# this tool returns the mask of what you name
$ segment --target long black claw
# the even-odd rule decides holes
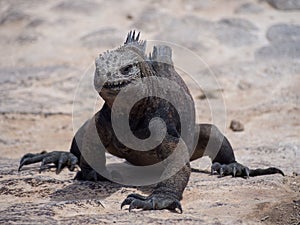
[[[20,164],[18,168],[18,172],[20,172],[22,167],[24,166],[24,160],[21,160]]]
[[[245,167],[244,169],[246,178],[249,178],[250,171],[248,167]]]
[[[274,168],[277,174],[278,173],[279,173],[283,176],[285,176],[285,175],[282,171],[282,170],[275,168]]]
[[[139,194],[133,193],[134,194],[130,194],[126,197],[129,198],[133,198],[142,200],[146,200],[147,198],[146,197]]]
[[[219,174],[221,178],[224,174],[224,170],[222,166],[219,171]]]
[[[72,155],[70,157],[70,165],[69,163],[68,168],[70,171],[74,171],[74,169],[75,169],[78,162],[78,160],[76,156]]]
[[[25,165],[31,164],[36,162],[40,162],[42,159],[44,155],[44,154],[48,153],[45,151],[40,152],[42,153],[28,153],[23,156],[20,161],[20,164],[18,168],[18,172],[20,172],[22,167]]]
[[[65,166],[67,162],[68,159],[66,155],[65,154],[61,154],[59,157],[56,171],[56,174],[59,174]]]
[[[129,197],[128,197],[122,202],[121,206],[121,210],[125,205],[130,205],[133,200],[135,200],[135,198]]]
[[[170,205],[170,209],[173,210],[177,211],[176,210],[177,208],[180,212],[181,215],[183,212],[182,207],[179,201],[177,200],[173,202],[174,203]]]
[[[217,162],[216,162],[212,164],[211,169],[211,175],[216,174],[214,173],[218,173],[219,169],[220,171],[221,165],[221,164]]]
[[[235,164],[232,169],[232,176],[235,177],[236,177],[236,174],[237,170]]]

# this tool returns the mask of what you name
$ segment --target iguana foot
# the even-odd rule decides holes
[[[78,171],[74,179],[74,180],[89,181],[96,181],[94,182],[101,181],[108,181],[110,180],[106,178],[97,173],[95,170],[91,170],[87,172],[83,171]]]
[[[64,167],[68,167],[69,170],[72,171],[74,170],[76,165],[78,161],[77,157],[72,154],[73,153],[60,151],[55,151],[47,153],[44,150],[43,152],[36,154],[29,153],[24,155],[20,161],[20,165],[18,169],[19,172],[23,166],[39,162],[42,162],[39,171],[40,172],[49,168],[50,167],[55,167],[56,169],[56,173],[59,174]],[[49,166],[49,164],[54,164],[54,166]]]
[[[168,196],[168,194],[160,193],[154,193],[147,197],[137,194],[132,194],[128,195],[126,199],[122,202],[121,206],[121,210],[125,205],[129,205],[129,212],[133,209],[154,210],[168,209],[171,210],[176,211],[177,208],[182,214],[182,208],[180,203],[179,200],[172,196]]]
[[[234,177],[240,177],[249,178],[250,170],[248,167],[244,166],[241,164],[236,162],[228,164],[221,164],[217,162],[215,162],[211,167],[211,173],[212,175],[216,173],[221,177],[229,175],[231,175]]]

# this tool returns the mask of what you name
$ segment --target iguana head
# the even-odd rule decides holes
[[[105,101],[111,101],[118,94],[121,89],[131,83],[137,82],[141,78],[145,75],[142,68],[144,63],[147,59],[145,52],[146,45],[146,41],[139,40],[140,32],[136,35],[135,31],[130,31],[127,36],[126,40],[122,46],[114,50],[105,52],[105,53],[99,55],[95,62],[96,68],[94,78],[94,86],[97,91]]]

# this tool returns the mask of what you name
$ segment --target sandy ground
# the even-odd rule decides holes
[[[300,20],[300,13],[296,10],[277,10],[264,1],[244,0],[212,1],[147,1],[141,2],[132,0],[116,1],[86,0],[82,1],[60,0],[50,1],[28,0],[0,0],[0,41],[1,45],[0,62],[0,195],[0,224],[146,224],[172,224],[176,223],[193,224],[300,224],[300,218],[300,119]],[[148,194],[152,187],[126,187],[108,182],[81,182],[72,180],[74,172],[64,171],[58,176],[52,171],[38,174],[38,165],[26,166],[19,174],[17,170],[19,161],[24,153],[57,150],[68,150],[72,136],[79,124],[72,123],[73,96],[83,118],[88,118],[102,102],[95,95],[75,92],[79,84],[85,83],[81,79],[83,75],[92,75],[95,56],[102,52],[120,45],[129,30],[134,28],[142,32],[142,38],[169,41],[186,47],[196,53],[209,65],[219,85],[205,86],[208,99],[203,97],[202,92],[186,74],[182,73],[195,99],[198,122],[215,122],[232,143],[238,161],[252,168],[274,166],[281,168],[287,176],[273,175],[246,179],[226,177],[221,179],[203,172],[193,172],[182,199],[183,215],[167,211],[134,211],[120,210],[120,204],[128,194],[135,192]],[[196,68],[194,79],[201,84],[206,85],[212,74],[205,65],[188,61],[192,68]],[[194,168],[209,172],[210,162],[204,158],[191,163]],[[229,122],[234,119],[241,121],[246,129],[242,132],[234,132],[229,129]],[[227,113],[213,119],[210,109],[222,110],[224,105]],[[185,55],[174,55],[177,62],[185,62]]]

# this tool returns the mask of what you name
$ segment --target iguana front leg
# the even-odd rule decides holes
[[[90,134],[88,127],[92,127],[90,122],[95,120],[91,119],[87,121],[82,125],[75,135],[71,145],[70,152],[60,151],[45,152],[45,151],[36,154],[32,153],[28,153],[23,156],[20,161],[20,165],[19,166],[18,171],[20,171],[24,165],[28,165],[36,163],[41,162],[39,173],[49,168],[56,168],[56,173],[59,174],[67,166],[72,172],[78,164],[80,168],[82,163],[81,157],[81,153],[84,140],[85,141],[84,137]],[[89,144],[88,146],[93,146]],[[93,132],[97,133],[96,131]]]
[[[103,116],[99,111],[94,117],[84,123],[79,129],[76,133],[74,137],[71,145],[70,152],[58,151],[49,152],[49,153],[44,152],[36,154],[30,153],[24,155],[20,161],[19,172],[23,166],[39,162],[41,162],[39,172],[52,167],[56,167],[56,174],[60,173],[66,166],[69,170],[73,171],[77,164],[81,170],[77,174],[74,179],[83,180],[90,180],[92,181],[107,180],[93,169],[92,166],[93,166],[99,171],[104,171],[106,162],[105,155],[105,149],[102,144],[101,140],[105,144],[110,141],[106,134],[107,134],[106,130],[103,124]],[[98,129],[103,133],[97,133],[97,126],[101,128]]]
[[[158,183],[153,192],[148,196],[144,196],[137,194],[132,194],[128,195],[121,205],[122,209],[125,205],[129,205],[129,212],[133,209],[154,210],[158,210],[165,209],[174,210],[178,209],[182,214],[182,208],[180,202],[184,190],[188,182],[190,176],[191,170],[189,163],[183,164],[182,169],[175,168],[183,162],[184,158],[176,158],[176,161],[172,162],[166,163],[166,168],[165,172],[168,173],[175,169],[178,170],[175,174],[169,178],[162,181],[163,182]],[[167,138],[163,142],[158,150],[158,155],[161,159],[165,159],[174,149],[174,142],[179,144],[177,138],[171,136],[167,136]],[[186,148],[186,146],[181,143],[181,148]],[[180,149],[188,154],[187,149]]]

